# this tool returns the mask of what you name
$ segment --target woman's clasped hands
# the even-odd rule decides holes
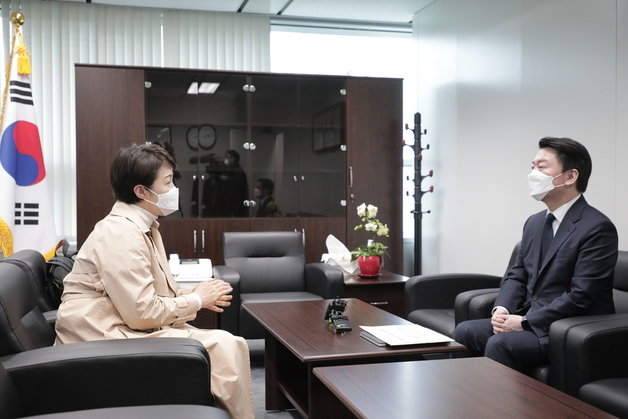
[[[213,279],[199,283],[194,289],[194,292],[200,296],[202,303],[202,307],[217,312],[224,312],[223,307],[228,307],[231,303],[232,295],[230,295],[232,288],[230,284],[220,279]]]

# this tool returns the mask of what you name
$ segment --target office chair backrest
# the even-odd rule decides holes
[[[303,237],[301,232],[225,232],[223,236],[225,264],[238,272],[240,276],[240,293],[258,293],[303,291],[305,287],[305,270]]]
[[[58,309],[58,304],[53,303],[51,296],[48,289],[47,274],[47,264],[42,254],[37,251],[29,249],[25,249],[17,252],[2,261],[2,262],[14,264],[18,266],[24,271],[30,284],[37,296],[37,302],[42,312]]]
[[[0,263],[0,356],[8,355],[23,351],[52,345],[55,337],[55,332],[45,319],[38,305],[35,293],[21,268],[12,263]]]
[[[613,285],[613,297],[615,308],[617,313],[628,313],[628,251],[618,251],[618,257],[615,269]]]

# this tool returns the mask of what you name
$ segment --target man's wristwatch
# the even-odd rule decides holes
[[[521,320],[521,325],[524,331],[525,330],[532,330],[532,329],[526,317],[527,316],[523,316]]]

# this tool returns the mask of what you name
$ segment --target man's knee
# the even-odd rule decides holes
[[[511,352],[511,346],[507,338],[508,337],[506,333],[499,333],[494,335],[489,338],[486,344],[485,351],[485,356],[492,358],[497,354],[500,354],[506,352]]]
[[[468,320],[463,322],[459,323],[455,328],[453,332],[452,337],[455,341],[461,343],[465,340],[468,335],[469,331],[469,324]]]

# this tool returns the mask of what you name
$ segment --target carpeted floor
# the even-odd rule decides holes
[[[254,340],[246,340],[249,346],[250,354],[254,404],[256,419],[301,419],[302,417],[296,410],[276,411],[266,411],[265,406],[265,381],[264,358],[264,339]]]

